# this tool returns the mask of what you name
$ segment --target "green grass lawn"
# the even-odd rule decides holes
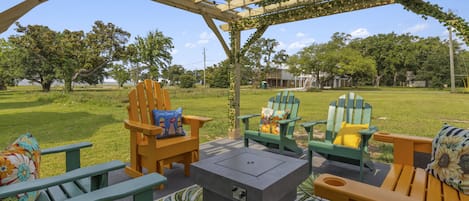
[[[129,133],[123,126],[123,120],[127,118],[126,105],[128,89],[118,89],[106,87],[76,89],[72,94],[64,94],[60,91],[54,91],[47,93],[40,92],[39,88],[31,87],[10,88],[6,91],[0,91],[0,144],[3,148],[10,143],[20,134],[29,132],[37,138],[42,148],[79,142],[88,141],[93,143],[93,148],[85,149],[82,155],[82,164],[85,166],[113,160],[129,161]],[[455,126],[469,128],[469,94],[452,94],[447,91],[422,89],[369,89],[355,90],[373,106],[373,123],[381,130],[390,132],[432,137],[438,132],[441,126],[445,122]],[[205,124],[201,131],[201,142],[227,137],[228,120],[227,116],[228,90],[224,89],[170,89],[172,108],[183,107],[183,114],[196,115],[210,117],[215,120]],[[320,92],[294,92],[301,102],[299,115],[304,119],[300,122],[326,119],[328,103],[348,90],[324,90]],[[241,114],[259,113],[269,98],[277,92],[273,89],[263,90],[244,88],[241,91]],[[42,157],[41,167],[43,176],[48,176],[60,173],[64,168],[63,155]],[[304,132],[299,125],[296,131],[300,134]]]

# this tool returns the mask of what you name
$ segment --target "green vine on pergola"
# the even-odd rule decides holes
[[[364,1],[350,0],[336,0],[334,1],[326,1],[322,3],[304,4],[300,6],[304,9],[294,9],[283,11],[278,11],[277,13],[243,19],[235,23],[232,27],[237,29],[242,30],[246,27],[258,27],[275,24],[280,19],[290,19],[293,21],[300,16],[306,16],[309,18],[313,18],[346,12],[356,10],[354,7],[367,5]],[[463,41],[469,46],[469,24],[462,18],[451,12],[447,12],[443,11],[443,8],[435,4],[420,0],[396,0],[396,3],[403,5],[406,10],[410,11],[422,16],[422,18],[426,19],[430,16],[434,18],[448,28],[452,27],[457,30],[456,35],[463,39]],[[263,0],[255,5],[264,6],[284,2],[285,0]]]
[[[466,44],[469,45],[469,24],[462,18],[458,16],[451,12],[444,12],[442,7],[435,4],[433,4],[419,0],[397,0],[397,2],[403,5],[405,9],[413,12],[417,14],[422,15],[422,18],[426,19],[430,16],[436,19],[446,27],[450,28],[451,27],[455,28],[458,32],[455,33],[463,39]]]

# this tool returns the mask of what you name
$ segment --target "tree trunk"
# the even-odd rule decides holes
[[[64,93],[68,93],[72,91],[73,90],[72,87],[72,80],[67,78],[68,79],[64,79]]]
[[[7,90],[7,86],[4,84],[6,83],[0,82],[0,90]]]
[[[47,81],[49,82],[42,82],[41,84],[43,93],[44,92],[49,92],[52,84],[52,81]]]
[[[316,88],[322,88],[320,84],[320,74],[319,69],[316,73]]]
[[[393,86],[395,87],[396,86],[398,73],[396,72],[395,71],[393,78]]]
[[[382,76],[378,75],[376,76],[375,87],[379,87],[380,85],[380,80]]]

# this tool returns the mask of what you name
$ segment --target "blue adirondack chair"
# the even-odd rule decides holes
[[[360,166],[360,179],[363,180],[363,172],[364,166],[374,171],[374,166],[370,159],[370,156],[368,150],[368,142],[372,135],[377,131],[376,127],[371,125],[372,106],[364,101],[362,97],[352,92],[340,96],[338,100],[332,101],[329,105],[327,120],[302,123],[301,126],[305,128],[308,134],[308,151],[307,155],[309,162],[309,171],[312,172],[313,151],[317,153],[329,160],[339,161]],[[352,147],[334,143],[341,128],[343,127],[344,123],[359,125],[366,125],[367,129],[361,129],[357,131],[359,134],[359,141],[357,147]],[[313,138],[314,126],[319,125],[320,124],[326,124],[325,138],[323,141]]]
[[[286,150],[294,152],[297,154],[302,154],[303,150],[298,147],[293,134],[296,121],[301,119],[298,115],[299,103],[300,103],[299,99],[294,96],[293,92],[286,91],[282,91],[275,96],[270,98],[266,108],[269,108],[275,111],[288,111],[289,115],[286,119],[280,120],[278,121],[279,129],[278,135],[270,132],[262,132],[260,128],[250,129],[249,124],[249,119],[261,116],[261,114],[253,114],[240,116],[237,118],[241,119],[244,125],[244,143],[245,147],[249,147],[249,140],[253,140],[270,148],[279,149],[280,153],[282,153]]]

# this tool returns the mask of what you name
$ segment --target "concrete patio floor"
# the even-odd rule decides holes
[[[313,162],[313,173],[328,173],[359,181],[359,167],[357,166],[331,161],[326,161],[320,155],[315,155]],[[154,190],[154,200],[165,196],[184,188],[194,184],[189,177],[184,176],[183,166],[179,164],[175,164],[172,169],[165,169],[165,176],[167,177],[168,181],[163,190]],[[200,159],[204,159],[233,150],[244,147],[243,140],[238,140],[221,139],[201,144],[200,147]],[[381,163],[375,163],[376,170],[372,172],[367,169],[364,172],[364,182],[372,185],[379,186],[381,184],[389,170],[389,165]],[[124,170],[118,170],[110,173],[109,180],[109,185],[130,179],[124,172]],[[250,148],[275,152],[277,150],[270,150],[261,145],[250,142]],[[285,154],[294,157],[303,158],[306,160],[305,156],[299,156],[292,153],[290,154]],[[124,199],[120,199],[120,201],[129,201],[133,198],[126,198]]]

